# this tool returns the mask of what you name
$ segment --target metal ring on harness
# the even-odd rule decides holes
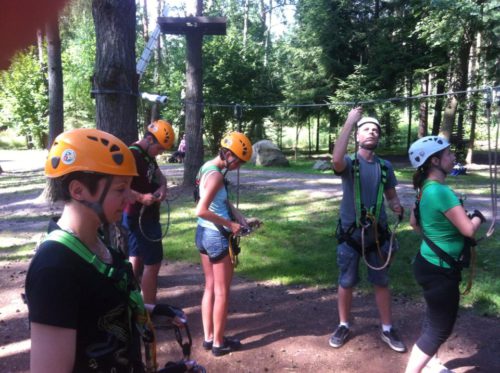
[[[141,233],[148,241],[153,242],[157,242],[162,241],[164,237],[165,238],[168,233],[170,225],[170,204],[168,199],[163,200],[165,201],[167,208],[167,220],[165,225],[165,229],[161,236],[157,238],[153,238],[149,237],[146,234],[143,229],[142,220],[143,214],[147,206],[145,205],[142,206],[140,211],[139,218],[139,228]]]
[[[385,262],[382,266],[378,267],[373,266],[369,264],[366,258],[365,251],[364,232],[366,228],[369,228],[370,224],[361,225],[361,242],[362,256],[365,263],[368,267],[374,270],[382,270],[388,266],[391,260],[392,253],[396,230],[404,217],[400,214],[397,221],[394,226],[390,236],[388,252],[387,257]],[[374,215],[367,213],[366,218],[371,222],[374,227],[374,231],[376,239],[376,244],[379,256],[383,258],[378,237],[378,231],[377,226]]]

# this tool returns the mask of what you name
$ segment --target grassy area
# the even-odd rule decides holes
[[[278,284],[300,284],[327,287],[336,286],[338,274],[336,260],[334,231],[338,215],[339,201],[331,198],[314,198],[301,191],[267,190],[243,193],[240,197],[240,207],[246,215],[261,218],[265,224],[253,235],[241,239],[242,250],[237,274],[249,279],[272,282]],[[500,251],[497,246],[500,239],[498,231],[494,236],[481,242],[478,248],[477,273],[472,292],[462,298],[462,306],[473,307],[478,313],[500,316],[500,280],[497,275],[500,271]],[[171,224],[168,236],[164,240],[166,260],[182,260],[199,263],[199,256],[194,244],[196,221],[194,210],[195,206],[191,195],[183,195],[171,203]],[[417,250],[420,239],[405,222],[397,229],[400,248],[391,268],[392,285],[395,293],[421,298],[420,290],[413,278],[411,263]],[[467,176],[449,177],[450,184],[460,192],[473,188],[483,194],[488,193],[488,179],[483,175],[472,174]],[[0,258],[4,260],[27,259],[32,252],[33,244],[0,247]],[[12,193],[17,182],[21,185],[21,178],[9,176],[0,177],[0,198],[7,190]],[[291,161],[290,172],[315,173],[311,169],[314,160]],[[397,175],[401,182],[410,182],[412,169],[397,169]],[[362,290],[368,290],[366,271],[361,263],[361,273],[363,280],[360,285]],[[29,217],[16,218],[19,223],[38,220],[46,221],[47,217]],[[37,175],[33,180],[32,188],[43,186],[43,179]],[[8,216],[4,216],[5,220],[12,220]],[[163,212],[162,221],[166,218]],[[464,279],[468,276],[465,270]]]
[[[278,284],[300,284],[324,287],[336,286],[338,274],[336,262],[334,231],[338,212],[339,203],[330,199],[312,199],[308,194],[294,191],[272,191],[256,194],[250,193],[240,196],[240,207],[249,216],[258,217],[264,221],[263,227],[253,235],[241,239],[242,252],[237,270],[238,275],[255,280],[267,281]],[[500,237],[498,231],[493,237],[483,241],[478,248],[477,273],[473,288],[469,295],[462,297],[462,306],[474,307],[479,313],[500,316],[500,281],[496,275],[500,269],[500,252],[495,246]],[[194,235],[196,224],[194,216],[194,203],[189,195],[175,201],[172,205],[171,218],[172,224],[170,232],[165,240],[166,258],[199,262],[198,254],[194,244]],[[408,223],[403,223],[398,230],[398,239],[400,247],[391,269],[392,287],[395,294],[404,294],[420,298],[421,292],[413,277],[411,263],[418,249],[420,238],[411,228]],[[366,272],[361,264],[361,273],[363,280],[360,285],[362,290],[370,290],[366,280]],[[468,275],[468,271],[464,271],[464,280]]]

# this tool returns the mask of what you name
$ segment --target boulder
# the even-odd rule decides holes
[[[321,160],[317,160],[313,166],[312,168],[315,170],[326,171],[326,170],[330,170],[332,169],[332,165],[331,161]]]
[[[259,166],[263,166],[268,167],[272,166],[289,167],[289,162],[281,151],[272,141],[268,140],[261,140],[253,145],[253,153],[250,162]]]

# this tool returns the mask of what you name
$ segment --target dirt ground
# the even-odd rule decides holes
[[[380,340],[377,313],[372,294],[356,294],[353,306],[353,322],[351,338],[341,349],[332,349],[327,340],[337,323],[336,290],[333,283],[331,288],[292,286],[278,286],[268,283],[252,281],[236,276],[233,282],[227,333],[241,339],[244,345],[242,350],[217,359],[201,348],[202,337],[200,303],[203,287],[203,275],[199,265],[180,262],[168,262],[168,252],[167,261],[161,268],[159,282],[159,301],[181,306],[188,315],[193,340],[192,357],[212,372],[403,372],[409,355],[392,351]],[[40,174],[32,171],[40,166],[41,154],[25,155],[28,166],[17,156],[13,161],[5,152],[0,151],[0,164],[5,172],[1,177],[16,175],[14,189],[28,188],[29,193],[3,193],[0,205],[0,247],[36,242],[45,225],[26,217],[53,213],[49,206],[36,200],[41,190],[27,185]],[[0,253],[0,372],[28,372],[30,343],[26,307],[21,299],[28,262],[16,259],[6,260]],[[500,325],[498,319],[480,316],[469,310],[460,310],[459,317],[453,334],[440,350],[440,359],[456,372],[500,372]],[[302,175],[261,171],[255,172],[243,171],[241,177],[246,186],[276,188],[280,185],[339,198],[339,180],[330,176]],[[409,348],[418,337],[424,306],[421,301],[396,296],[393,300],[394,323]],[[175,340],[173,330],[158,329],[159,363],[182,358],[182,352]],[[413,193],[408,185],[401,185],[398,190],[403,200],[413,198]],[[169,169],[170,176],[181,177],[182,168]],[[477,197],[476,203],[481,204],[483,198]]]

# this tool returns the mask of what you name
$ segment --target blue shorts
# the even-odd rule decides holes
[[[227,239],[217,230],[215,230],[198,225],[196,232],[195,242],[198,249],[201,254],[208,255],[210,261],[215,262],[221,260],[229,254],[229,244]]]
[[[161,240],[154,242],[147,239],[143,234],[139,226],[139,216],[129,216],[123,213],[122,224],[128,231],[128,246],[129,256],[140,257],[144,265],[153,265],[161,263],[163,257],[163,248]],[[159,221],[149,219],[142,219],[142,230],[146,236],[155,239],[161,237],[162,231]]]
[[[353,288],[359,281],[359,263],[361,258],[357,251],[344,242],[337,246],[337,262],[339,269],[339,285],[344,288]],[[375,270],[367,267],[363,261],[363,265],[367,268],[368,280],[371,284],[383,287],[387,287],[389,283],[389,279],[388,272],[390,265],[381,270]],[[386,262],[378,255],[378,249],[365,254],[367,260],[373,267],[380,267]],[[387,240],[381,247],[382,252],[386,253],[389,247],[389,241]]]

